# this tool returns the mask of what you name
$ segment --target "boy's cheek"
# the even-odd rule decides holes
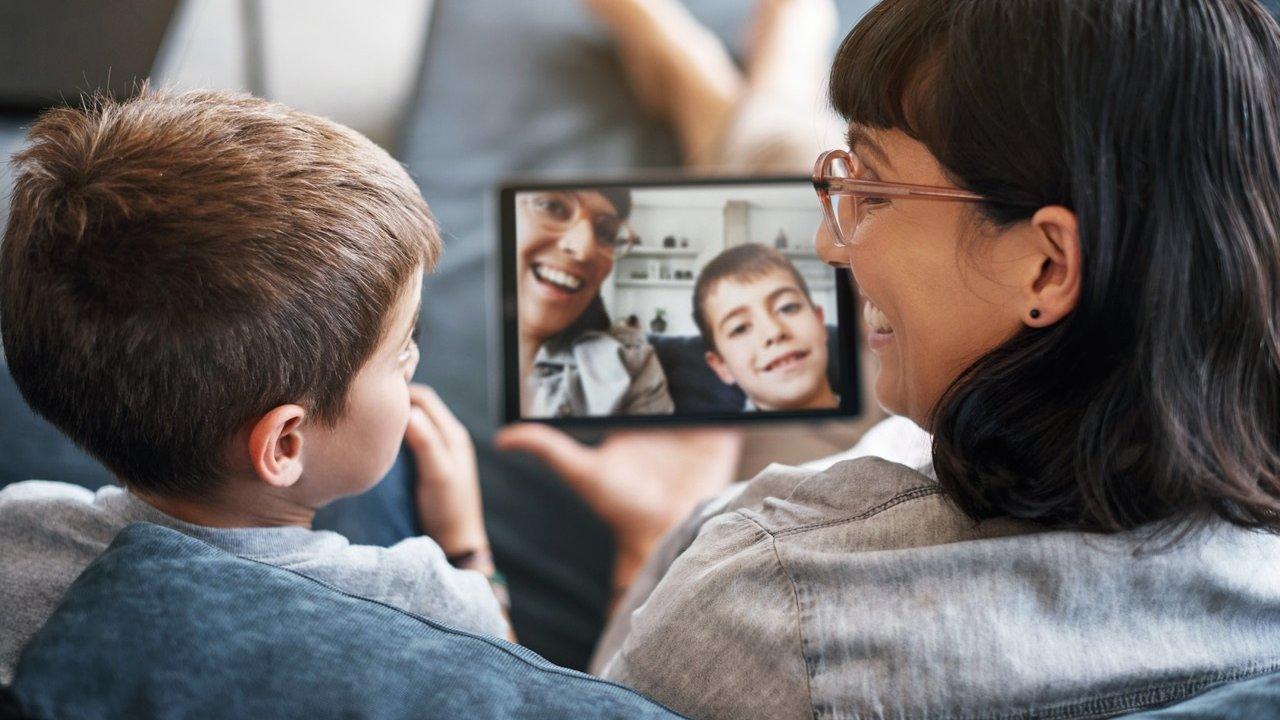
[[[755,362],[755,354],[751,347],[745,345],[747,343],[740,343],[739,345],[731,348],[727,353],[728,364],[735,374],[743,375],[754,372]]]

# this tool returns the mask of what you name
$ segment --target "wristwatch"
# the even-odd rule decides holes
[[[465,570],[474,570],[485,576],[496,599],[504,611],[510,611],[510,594],[506,579],[496,568],[492,552],[487,549],[472,549],[465,552],[446,556],[447,561],[455,568]]]

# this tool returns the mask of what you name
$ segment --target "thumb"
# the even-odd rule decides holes
[[[580,491],[588,489],[584,485],[593,486],[596,480],[594,471],[597,463],[597,451],[580,443],[558,429],[538,423],[526,423],[509,426],[499,431],[495,437],[495,444],[500,450],[527,453],[542,461]]]
[[[443,443],[439,433],[421,407],[411,406],[409,418],[403,442],[417,455],[435,453]]]

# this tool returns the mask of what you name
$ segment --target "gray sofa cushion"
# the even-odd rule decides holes
[[[494,638],[475,636],[376,602],[343,593],[287,570],[239,558],[171,530],[150,524],[136,524],[123,531],[109,549],[80,576],[48,623],[33,637],[19,661],[10,691],[27,714],[51,720],[110,718],[380,718],[613,718],[670,719],[678,716],[628,688],[555,666],[525,648]]]
[[[671,336],[650,334],[648,338],[663,368],[677,414],[735,413],[743,408],[746,396],[739,387],[724,384],[705,362],[706,344],[700,336]],[[828,352],[830,358],[837,358],[839,353],[839,334],[837,326],[828,326]],[[837,363],[829,363],[828,381],[839,393],[840,383]]]

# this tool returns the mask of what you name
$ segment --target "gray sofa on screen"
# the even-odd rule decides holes
[[[743,408],[747,396],[736,386],[724,384],[705,362],[706,342],[699,336],[672,336],[651,334],[647,337],[654,348],[667,379],[668,387],[678,414],[735,413]],[[835,359],[839,354],[838,328],[828,325],[828,356]],[[836,363],[829,363],[828,381],[834,389],[840,387]]]

